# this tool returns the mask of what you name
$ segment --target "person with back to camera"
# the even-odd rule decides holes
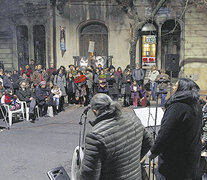
[[[175,85],[173,89],[173,94],[168,100],[165,105],[166,110],[162,119],[161,123],[161,127],[157,137],[155,143],[151,149],[150,159],[154,159],[155,157],[159,155],[158,160],[158,169],[161,174],[165,177],[165,180],[189,180],[195,178],[198,172],[202,146],[201,141],[202,111],[199,102],[199,97],[198,93],[199,89],[198,85],[193,81],[189,79],[181,78]]]
[[[140,159],[147,153],[151,146],[153,142],[151,135],[147,132],[136,115],[132,112],[126,112],[122,114],[121,109],[119,103],[114,101],[107,95],[102,93],[98,93],[92,98],[91,103],[91,108],[96,118],[94,121],[89,121],[92,126],[92,130],[86,135],[85,144],[84,157],[78,173],[80,180],[141,180],[141,170]]]

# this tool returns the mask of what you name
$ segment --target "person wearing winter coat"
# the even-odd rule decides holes
[[[110,72],[107,75],[108,89],[108,93],[111,98],[116,101],[118,100],[118,96],[119,92],[118,87],[118,78],[116,70],[115,72],[115,67],[111,66],[110,68]]]
[[[81,105],[79,106],[84,106],[84,105],[86,101],[86,97],[87,93],[86,88],[86,76],[80,71],[79,70],[75,78],[75,84],[76,90],[75,95],[76,101]]]
[[[123,74],[122,69],[121,67],[118,67],[117,70],[118,84],[119,93],[118,96],[121,97],[121,93],[122,83]]]
[[[76,92],[75,86],[74,77],[72,73],[70,71],[67,79],[66,82],[66,83],[68,99],[68,104],[72,104],[75,103],[75,90]]]
[[[90,101],[93,95],[93,74],[91,69],[86,69],[86,75],[85,73],[86,78],[87,90],[88,94],[87,92],[87,102],[91,102]]]
[[[12,73],[10,72],[5,72],[5,75],[3,77],[3,84],[5,89],[12,89],[13,91],[13,82],[11,76]]]
[[[25,101],[27,105],[29,108],[29,118],[33,119],[32,120],[33,123],[35,119],[35,113],[34,111],[36,103],[35,96],[35,95],[31,89],[26,87],[27,86],[27,82],[26,81],[22,81],[20,84],[20,89],[16,92],[17,96],[18,97],[20,101]]]
[[[130,89],[131,87],[131,97],[133,101],[133,106],[136,107],[137,107],[140,99],[140,94],[139,96],[140,92],[140,89],[141,91],[140,87],[134,79],[133,84],[132,82]]]
[[[199,97],[198,93],[199,89],[198,85],[193,81],[186,78],[181,78],[175,85],[173,89],[173,94],[166,103],[165,106],[166,109],[163,117],[161,123],[161,127],[157,137],[151,151],[150,160],[158,156],[158,169],[160,173],[164,176],[166,180],[188,180],[192,179],[196,177],[198,172],[202,146],[201,143],[202,112],[199,102]]]
[[[157,67],[154,65],[153,67],[152,65],[151,71],[150,71],[148,76],[150,84],[151,94],[151,96],[152,100],[156,100],[157,85],[156,79],[159,74],[159,71],[157,71]]]
[[[43,72],[42,65],[39,64],[37,67],[37,68],[33,73],[31,80],[33,83],[33,84],[35,87],[38,86],[41,81],[47,81],[47,74]]]
[[[53,99],[55,107],[56,113],[59,109],[59,105],[60,99],[62,95],[62,93],[60,89],[57,85],[53,85],[53,89],[52,87],[51,91],[53,95]]]
[[[141,169],[140,160],[149,150],[153,143],[153,139],[143,126],[141,122],[134,112],[122,113],[120,105],[116,102],[111,99],[108,95],[102,93],[98,93],[92,98],[91,103],[91,108],[96,118],[94,121],[89,121],[92,126],[92,130],[86,135],[85,142],[84,157],[80,167],[79,174],[81,180],[141,180]]]
[[[107,77],[106,74],[102,68],[100,71],[99,79],[98,77],[99,82],[98,89],[98,93],[108,93],[108,86],[106,78]]]
[[[123,76],[122,83],[122,91],[124,92],[122,92],[124,96],[124,104],[122,104],[126,107],[130,106],[130,101],[131,89],[131,85],[132,79],[130,70],[129,70],[125,72]]]
[[[137,65],[136,63],[136,67],[132,72],[132,77],[134,82],[134,80],[138,82],[137,83],[139,86],[143,84],[145,74],[143,70],[138,63]]]
[[[53,112],[55,112],[55,110],[53,100],[53,94],[51,93],[51,89],[47,88],[46,83],[45,81],[42,81],[40,82],[38,87],[36,87],[35,98],[39,108],[40,113],[40,117],[45,116],[47,115],[47,111],[49,106],[52,106],[53,108]]]
[[[64,111],[64,98],[66,95],[66,79],[65,74],[64,74],[62,69],[60,69],[62,68],[58,69],[57,74],[55,75],[53,84],[58,86],[60,89],[62,93],[62,96],[60,98],[59,111]]]
[[[158,83],[158,87],[160,95],[161,103],[161,107],[165,107],[164,106],[166,100],[166,97],[168,89],[168,82],[170,81],[170,77],[166,74],[164,69],[161,69],[161,74],[158,75],[155,81]]]

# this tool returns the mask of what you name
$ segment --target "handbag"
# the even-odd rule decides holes
[[[53,111],[53,107],[51,106],[49,106],[47,112],[47,116],[52,117],[54,117]]]

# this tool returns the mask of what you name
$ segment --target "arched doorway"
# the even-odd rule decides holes
[[[88,52],[89,46],[89,42],[91,41],[95,42],[94,47],[94,55],[97,56],[108,56],[108,31],[107,27],[103,24],[98,22],[90,22],[92,23],[88,23],[81,28],[80,31],[80,56],[86,56],[86,57],[90,56],[90,53]]]
[[[152,66],[157,64],[157,28],[155,24],[151,23],[148,23],[144,25],[141,31],[141,39],[140,43],[142,53],[141,54],[141,63],[143,68],[150,68]]]
[[[161,49],[162,53],[161,54],[162,63],[161,65],[164,70],[166,67],[166,58],[171,57],[173,58],[171,59],[176,59],[178,62],[180,58],[180,40],[181,28],[179,24],[179,23],[174,20],[168,20],[162,25],[161,34],[161,45],[162,43]],[[178,76],[178,72],[173,72],[174,77],[175,76]]]

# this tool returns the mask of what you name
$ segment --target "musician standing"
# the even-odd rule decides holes
[[[153,142],[152,138],[144,128],[141,123],[137,116],[132,112],[128,113],[121,113],[120,105],[116,102],[111,99],[108,95],[101,93],[94,95],[91,101],[91,106],[92,110],[96,117],[96,119],[90,123],[92,126],[92,130],[86,136],[85,143],[85,147],[84,158],[79,171],[80,175],[80,179],[85,180],[137,180],[141,179],[141,172],[140,159],[147,153]]]
[[[164,69],[162,69],[161,68],[160,73],[162,73],[157,76],[155,81],[158,83],[158,87],[160,95],[161,101],[161,107],[165,107],[164,106],[166,99],[167,92],[168,88],[168,83],[170,79],[168,75],[166,74]]]
[[[202,117],[202,113],[201,108],[199,102],[199,97],[198,93],[199,89],[198,85],[193,81],[189,79],[181,78],[175,85],[173,89],[173,94],[170,98],[165,104],[166,110],[164,114],[163,118],[161,122],[161,127],[157,137],[155,143],[151,149],[150,159],[152,159],[159,155],[158,162],[159,168],[158,166],[159,171],[165,178],[165,180],[189,180],[194,178],[197,176],[201,154],[201,137]]]

